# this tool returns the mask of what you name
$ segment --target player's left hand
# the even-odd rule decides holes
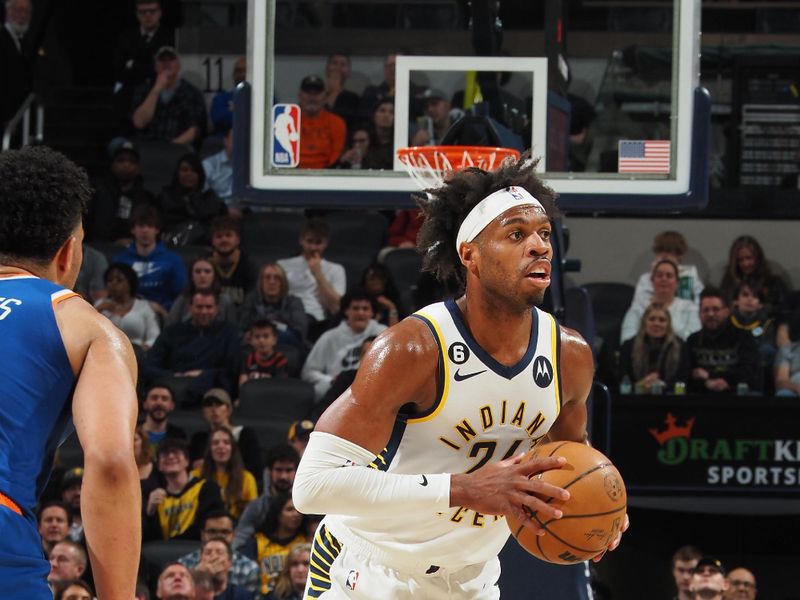
[[[623,521],[622,526],[617,534],[615,538],[609,545],[606,550],[596,556],[591,560],[594,562],[598,562],[605,556],[606,552],[610,551],[614,551],[619,545],[621,541],[622,534],[629,528],[630,524],[629,518],[626,512]]]

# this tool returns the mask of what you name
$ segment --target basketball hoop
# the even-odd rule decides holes
[[[399,148],[396,153],[398,159],[421,189],[440,187],[445,181],[446,173],[453,171],[459,171],[469,167],[475,167],[488,172],[498,168],[507,161],[519,160],[520,152],[510,148],[485,146],[414,146],[410,147]]]

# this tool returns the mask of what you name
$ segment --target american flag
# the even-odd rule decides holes
[[[670,173],[670,140],[620,140],[618,148],[618,173]]]

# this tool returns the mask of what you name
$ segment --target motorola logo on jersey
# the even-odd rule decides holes
[[[534,361],[533,366],[533,377],[535,382],[539,387],[544,388],[548,387],[553,382],[553,368],[549,360],[543,356],[537,356]]]
[[[470,358],[470,352],[466,344],[459,342],[453,342],[448,349],[448,356],[453,363],[460,365],[465,363]]]

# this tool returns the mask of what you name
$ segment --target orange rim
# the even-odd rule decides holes
[[[411,146],[397,149],[398,160],[406,164],[415,162],[413,157],[424,157],[432,167],[438,166],[442,156],[448,161],[452,168],[459,169],[469,166],[479,166],[479,162],[486,161],[498,166],[507,158],[519,159],[521,153],[514,149],[502,147],[480,146]],[[471,163],[466,160],[468,158]]]

